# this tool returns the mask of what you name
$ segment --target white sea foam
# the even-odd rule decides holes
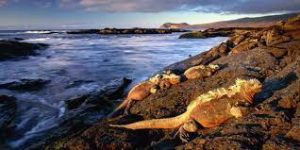
[[[32,38],[30,39],[25,40],[23,41],[30,42],[41,42],[50,40],[52,38]]]
[[[32,34],[48,34],[52,32],[53,31],[47,30],[39,30],[41,31],[37,30],[33,30],[31,31],[26,31],[23,33]]]

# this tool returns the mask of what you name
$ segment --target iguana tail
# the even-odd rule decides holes
[[[114,116],[120,111],[126,108],[127,106],[127,104],[128,106],[131,100],[129,99],[125,99],[118,107],[113,110],[113,112],[112,112],[107,116],[109,117],[113,117]]]
[[[189,117],[186,113],[184,113],[180,115],[172,118],[161,119],[157,119],[141,121],[125,125],[110,125],[111,127],[122,128],[130,129],[134,130],[141,129],[171,129],[179,127],[187,121]]]

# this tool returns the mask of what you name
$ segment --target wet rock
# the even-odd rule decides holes
[[[66,100],[65,103],[67,109],[70,110],[78,108],[81,104],[83,104],[88,97],[88,95],[82,95],[84,96],[79,96]]]
[[[26,91],[34,91],[39,90],[44,87],[44,86],[50,82],[50,80],[38,79],[22,79],[18,81],[9,82],[5,83],[0,83],[0,88],[11,89],[9,90]]]
[[[98,104],[103,102],[101,99],[105,98],[107,100],[112,99],[116,99],[122,97],[125,89],[131,82],[131,80],[126,78],[124,78],[120,80],[114,80],[110,82],[110,83],[99,89],[89,94],[78,96],[76,96],[70,99],[65,101],[66,107],[69,110],[75,109],[80,107],[83,104]]]
[[[14,40],[0,40],[0,61],[16,58],[33,55],[38,55],[37,50],[44,49],[48,47],[48,45],[39,43],[33,44],[34,43],[29,43],[21,42]]]
[[[96,92],[91,94],[86,100],[85,103],[88,104],[95,104],[99,103],[98,100],[99,97],[106,97],[109,99],[117,99],[122,97],[126,88],[127,88],[132,81],[133,80],[126,78],[122,78],[124,79],[119,79],[111,81],[111,82],[104,86],[105,87],[101,89]]]

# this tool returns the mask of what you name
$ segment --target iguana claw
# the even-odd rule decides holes
[[[177,137],[178,134],[180,139],[183,143],[188,143],[188,142],[190,139],[189,133],[188,132],[184,130],[183,126],[182,125],[174,135],[173,138],[175,138]]]

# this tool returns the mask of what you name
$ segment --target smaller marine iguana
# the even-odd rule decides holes
[[[201,79],[209,77],[213,75],[213,73],[214,73],[220,69],[220,66],[218,65],[210,64],[206,66],[202,65],[195,66],[188,69],[184,72],[185,77],[190,80],[191,79]]]
[[[108,116],[110,117],[114,116],[119,110],[126,110],[123,112],[127,113],[128,109],[130,106],[132,101],[140,101],[144,99],[150,95],[151,94],[153,94],[159,89],[169,88],[172,85],[177,84],[181,82],[181,76],[179,75],[177,75],[169,71],[167,71],[162,74],[158,74],[151,78],[147,81],[142,82],[133,87],[129,92],[125,100]]]
[[[196,132],[198,128],[196,122],[200,124],[201,126],[206,128],[210,128],[218,126],[223,123],[227,120],[234,117],[238,118],[244,116],[244,111],[242,106],[239,106],[240,103],[253,103],[253,96],[257,93],[261,91],[262,85],[257,79],[244,80],[242,79],[236,79],[235,84],[227,88],[220,88],[213,90],[201,95],[191,102],[188,106],[186,112],[178,116],[170,118],[162,119],[157,119],[141,121],[125,125],[109,125],[112,127],[123,128],[135,130],[140,129],[170,129],[179,128],[180,138],[184,141],[186,141],[183,136],[187,136],[185,132]]]

